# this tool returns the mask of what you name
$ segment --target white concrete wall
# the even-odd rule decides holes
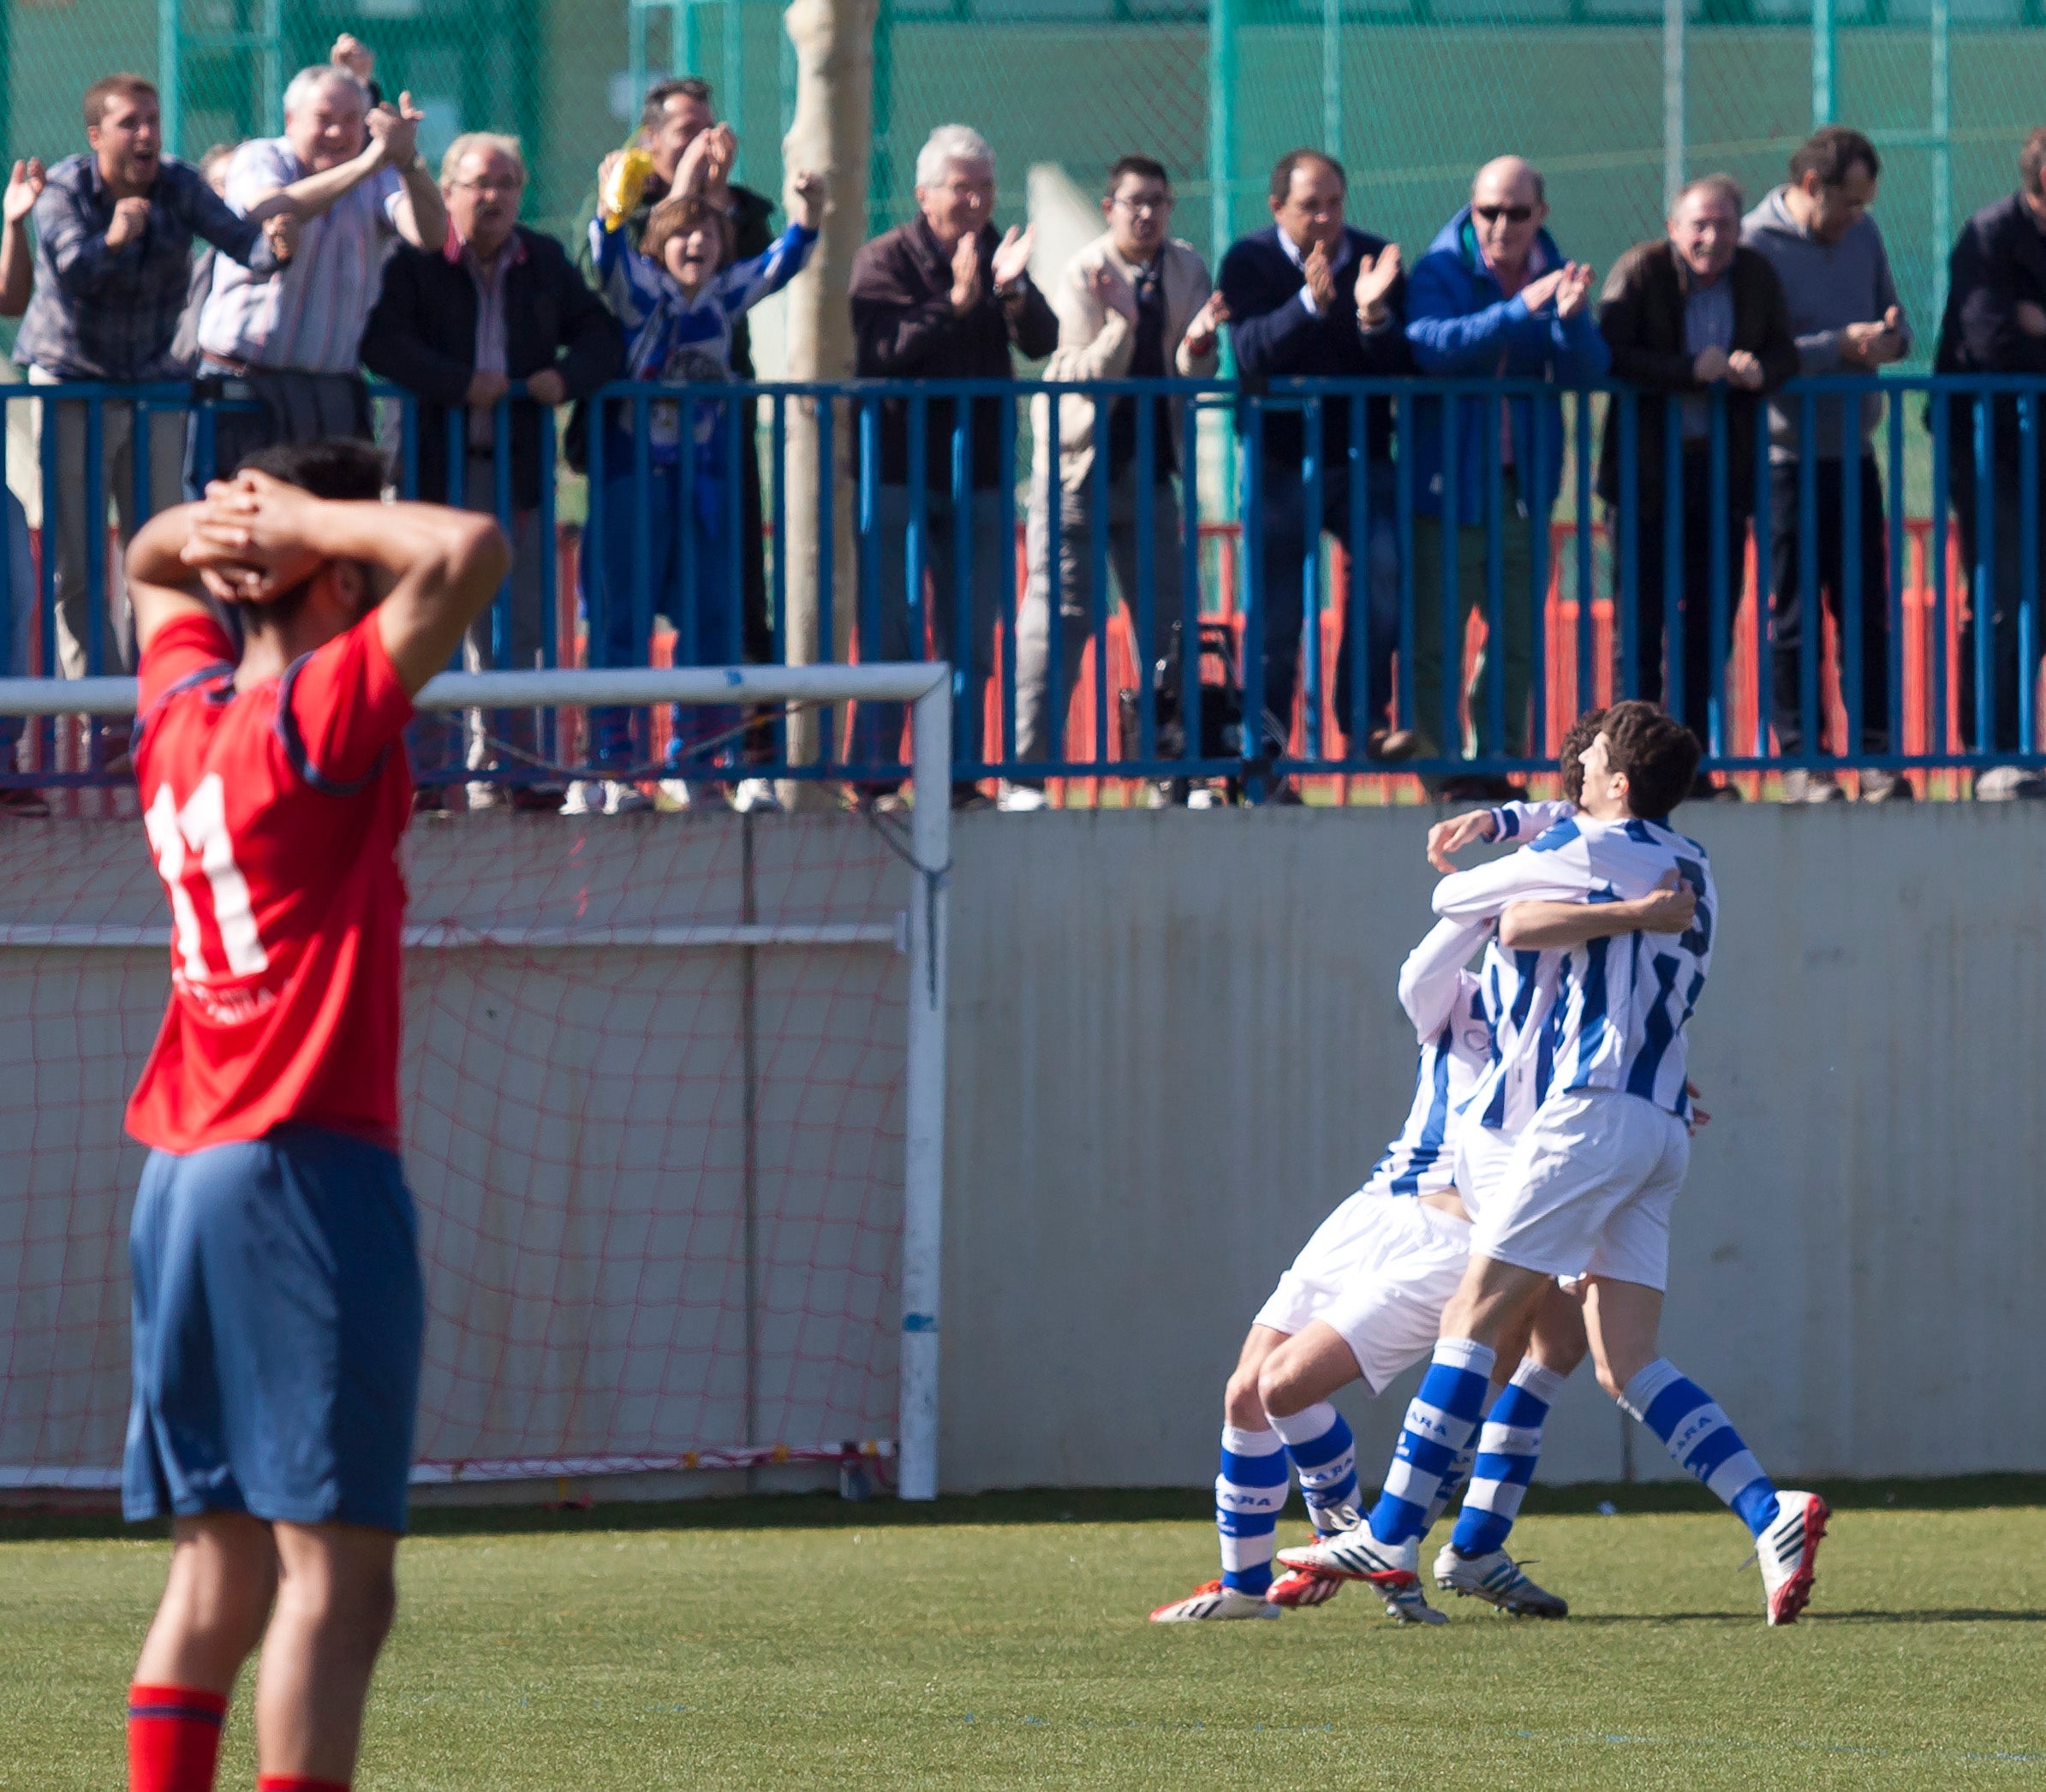
[[[1317,1221],[1365,1172],[1410,1098],[1412,1046],[1393,996],[1396,967],[1428,922],[1423,811],[969,816],[956,836],[944,1454],[947,1485],[1196,1484],[1213,1476],[1220,1386],[1252,1313]],[[1694,1024],[1694,1069],[1713,1115],[1676,1217],[1667,1352],[1718,1397],[1769,1466],[1787,1473],[1872,1474],[2046,1468],[2046,1415],[2032,1370],[2046,1347],[2046,1204],[2041,1198],[2045,826],[2026,805],[1905,810],[1711,808],[1680,818],[1711,849],[1723,905],[1713,980]],[[1543,1473],[1556,1480],[1620,1477],[1623,1425],[1584,1371],[1558,1409]],[[1389,1449],[1410,1380],[1381,1402],[1348,1402],[1370,1465]],[[1639,1472],[1671,1472],[1651,1438],[1637,1434]]]
[[[1414,1048],[1392,993],[1396,966],[1428,922],[1423,811],[969,815],[955,832],[943,1398],[945,1485],[1200,1484],[1212,1476],[1220,1385],[1250,1316],[1309,1231],[1366,1170],[1407,1103]],[[2046,1348],[2046,1222],[2041,1203],[2042,820],[2024,807],[1713,810],[1684,818],[1713,851],[1723,906],[1713,982],[1695,1023],[1694,1068],[1714,1116],[1677,1214],[1667,1345],[1781,1473],[1862,1474],[2046,1468],[2046,1419],[2032,1367]],[[731,973],[713,958],[659,970],[677,1025],[590,1002],[647,1003],[647,967],[519,967],[516,957],[415,974],[409,1079],[421,1204],[446,1210],[458,1179],[464,1227],[427,1240],[436,1273],[477,1277],[491,1307],[431,1354],[445,1455],[513,1449],[524,1423],[492,1346],[540,1351],[559,1431],[597,1442],[610,1394],[627,1430],[731,1426]],[[111,1460],[126,1397],[122,1226],[140,1155],[118,1140],[118,1108],[161,1013],[163,958],[143,952],[0,954],[0,1462]],[[740,919],[738,826],[702,816],[585,827],[477,816],[421,830],[414,865],[415,920],[536,923]],[[874,1207],[900,1049],[899,961],[886,952],[763,967],[764,1120],[809,1158],[793,1219],[850,1217],[865,1250],[889,1218]],[[19,825],[0,864],[0,922],[161,923],[160,898],[131,823]],[[755,825],[760,920],[884,920],[905,900],[904,871],[859,823],[799,817]],[[643,1327],[651,1289],[703,1307],[719,1336],[713,1368],[677,1362],[640,1386],[657,1357],[597,1284],[630,1268],[600,1217],[623,1212],[707,1247],[653,1251],[659,1273],[624,1302]],[[657,1111],[677,1192],[648,1196],[598,1099],[552,1097],[622,1051],[625,1074],[676,1085]],[[1560,1406],[1543,1473],[1555,1480],[1620,1476],[1623,1425],[1584,1375]],[[889,1291],[875,1332],[807,1347],[768,1328],[783,1362],[854,1361],[857,1384],[885,1369]],[[769,1402],[855,1421],[864,1392],[796,1380],[764,1388]],[[784,1316],[825,1311],[830,1287],[807,1295],[790,1236],[767,1240]],[[1405,1385],[1381,1402],[1350,1402],[1370,1473],[1395,1431]],[[511,1051],[498,993],[541,1026],[540,1053]],[[545,1146],[523,1180],[500,1162],[522,1126]],[[582,1241],[566,1274],[540,1273],[553,1233]],[[517,1100],[483,1104],[499,1060],[516,1064]],[[1668,1472],[1644,1436],[1639,1472]],[[801,1098],[844,1087],[850,1109]]]

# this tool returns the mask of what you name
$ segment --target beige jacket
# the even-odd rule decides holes
[[[1117,253],[1111,236],[1106,233],[1078,251],[1066,268],[1051,300],[1059,324],[1059,342],[1041,377],[1048,382],[1126,378],[1135,344],[1135,326],[1121,314],[1101,305],[1089,289],[1089,276],[1105,264],[1112,265],[1134,288],[1137,270]],[[1166,342],[1170,361],[1181,378],[1212,377],[1219,359],[1214,351],[1198,358],[1189,354],[1184,339],[1187,330],[1213,289],[1207,267],[1190,244],[1169,239],[1161,250]],[[1095,405],[1086,399],[1060,399],[1060,483],[1069,492],[1083,490],[1089,479],[1095,458]],[[1042,395],[1033,401],[1033,425],[1039,473],[1049,465],[1050,403]]]

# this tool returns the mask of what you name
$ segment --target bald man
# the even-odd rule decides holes
[[[1546,527],[1560,485],[1565,430],[1559,397],[1495,396],[1417,400],[1414,557],[1416,729],[1430,750],[1524,759],[1529,753],[1532,646],[1537,596],[1532,585],[1532,533]],[[1592,268],[1566,259],[1545,227],[1548,211],[1542,175],[1524,159],[1509,155],[1484,164],[1474,181],[1470,202],[1446,224],[1411,271],[1405,332],[1417,369],[1436,378],[1538,379],[1563,386],[1601,378],[1610,360],[1592,312]],[[1459,739],[1453,691],[1445,688],[1443,627],[1446,520],[1454,525],[1454,597],[1464,625],[1488,610],[1487,566],[1495,547],[1502,570],[1502,640],[1489,640],[1470,693],[1473,740]],[[1445,780],[1439,794],[1452,800],[1500,800],[1524,793],[1511,778],[1468,776]],[[1500,509],[1490,509],[1491,473],[1498,468]],[[1493,719],[1494,679],[1501,679],[1501,717]],[[1453,404],[1454,431],[1443,426]],[[1454,662],[1463,664],[1459,631]]]

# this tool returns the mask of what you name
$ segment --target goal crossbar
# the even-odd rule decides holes
[[[951,852],[951,667],[944,662],[709,668],[576,669],[437,675],[414,700],[417,708],[450,710],[607,705],[899,702],[913,706],[912,805],[908,854],[918,885],[907,906],[906,1060],[897,1487],[902,1498],[932,1500],[937,1494],[939,1336],[943,1192],[947,904]],[[0,678],[0,716],[132,715],[137,697],[133,678],[101,676],[75,680]],[[796,944],[874,946],[892,941],[894,930],[858,926],[796,941],[786,928],[747,926],[651,928],[644,944],[678,948]],[[614,930],[534,930],[514,941],[511,930],[467,932],[433,927],[411,930],[411,944],[440,950],[498,944],[542,949],[625,943]],[[67,928],[9,924],[0,930],[0,946],[47,950],[85,946],[154,947],[161,937],[156,929],[92,930],[92,938]]]

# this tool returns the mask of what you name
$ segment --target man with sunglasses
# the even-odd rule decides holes
[[[1476,744],[1488,756],[1527,756],[1536,604],[1531,546],[1535,530],[1545,530],[1560,485],[1565,429],[1558,396],[1423,397],[1417,402],[1413,443],[1415,726],[1430,752],[1462,749],[1444,715],[1444,658],[1463,664],[1460,640],[1444,643],[1445,560],[1453,552],[1455,602],[1462,621],[1488,613],[1488,564],[1496,551],[1500,569],[1500,640],[1490,638],[1470,696]],[[1544,226],[1548,213],[1542,176],[1523,158],[1508,155],[1488,163],[1476,176],[1470,203],[1448,221],[1413,270],[1406,336],[1419,370],[1438,378],[1538,379],[1562,386],[1601,378],[1610,362],[1591,307],[1592,269],[1566,259]],[[1518,796],[1521,788],[1503,777],[1458,777],[1444,782],[1440,794],[1453,800]],[[1488,725],[1494,653],[1503,660],[1503,740]],[[1494,515],[1490,490],[1496,469],[1500,498]]]

